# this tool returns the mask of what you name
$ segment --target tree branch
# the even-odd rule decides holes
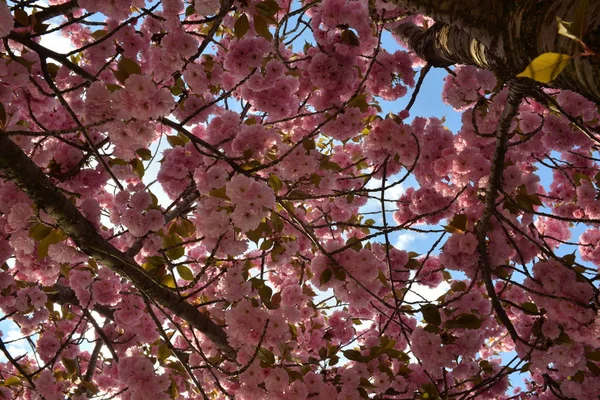
[[[77,245],[83,252],[95,259],[98,263],[110,268],[120,275],[131,281],[139,290],[173,312],[177,316],[187,321],[190,325],[204,334],[222,351],[227,358],[235,359],[237,353],[229,344],[225,331],[198,309],[167,288],[154,281],[133,259],[117,249],[99,234],[94,227],[64,195],[56,187],[37,165],[13,142],[9,138],[0,136],[0,171],[26,193],[36,206],[45,211],[48,215],[56,220],[57,224]]]
[[[502,179],[504,168],[504,160],[508,145],[510,127],[513,119],[518,112],[520,103],[527,88],[518,81],[514,81],[510,83],[508,97],[496,131],[496,140],[495,151],[492,158],[488,185],[485,196],[485,208],[475,229],[475,233],[478,241],[479,267],[481,269],[485,286],[496,314],[509,333],[514,342],[523,341],[518,334],[502,305],[496,293],[491,273],[492,266],[488,256],[487,234],[491,227],[491,219],[496,209],[496,203],[502,183]]]

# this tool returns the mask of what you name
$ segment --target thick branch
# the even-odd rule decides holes
[[[36,21],[39,22],[43,22],[56,17],[67,14],[75,10],[78,6],[77,0],[72,0],[65,3],[51,6],[39,12],[35,13]]]
[[[235,359],[235,351],[229,344],[225,332],[207,316],[199,311],[195,306],[186,302],[177,294],[157,283],[140,268],[133,258],[127,256],[113,246],[98,233],[94,227],[79,211],[54,185],[38,166],[34,164],[20,148],[8,138],[0,135],[0,170],[22,190],[26,193],[33,202],[50,216],[55,219],[58,225],[79,247],[82,251],[129,280],[141,291],[206,335],[228,358]]]
[[[517,113],[526,88],[521,86],[519,82],[512,82],[509,88],[509,92],[505,107],[501,116],[496,133],[496,142],[495,151],[492,157],[490,175],[485,197],[485,208],[476,228],[476,235],[478,240],[479,264],[487,292],[490,297],[492,305],[498,317],[509,333],[514,342],[521,340],[500,301],[496,293],[491,273],[491,266],[488,254],[487,234],[491,226],[491,218],[496,208],[496,203],[502,183],[502,179],[504,168],[504,160],[508,145],[508,138],[512,121]]]
[[[69,69],[89,81],[95,81],[96,77],[78,65],[70,61],[66,55],[58,53],[35,42],[31,39],[18,33],[12,32],[8,36],[9,39],[19,43],[32,50],[38,54],[42,58],[50,58],[56,60]]]
[[[439,11],[443,8],[439,6],[429,15],[441,22],[426,30],[410,23],[401,25],[394,30],[423,59],[435,66],[442,67],[454,64],[467,64],[491,70],[498,76],[505,80],[509,80],[526,68],[533,59],[543,53],[552,52],[576,56],[583,51],[580,43],[558,34],[556,16],[566,21],[573,21],[579,2],[568,0],[559,0],[544,2],[527,0],[506,7],[504,15],[488,25],[483,33],[475,21],[473,30],[469,23],[469,19],[462,18],[471,12],[467,6],[451,15],[445,15],[452,10]],[[600,103],[600,72],[598,56],[592,57],[574,57],[567,67],[550,86],[574,91],[597,103]],[[584,42],[593,48],[598,44],[594,35],[600,28],[600,2],[590,2],[584,29]],[[430,3],[430,0],[397,0],[396,3],[401,6],[414,3]],[[498,1],[478,2],[477,9],[486,10]]]
[[[505,0],[487,0],[483,2],[480,0],[389,0],[389,2],[402,7],[413,13],[426,15],[441,23],[448,25],[452,25],[470,34],[479,38],[482,42],[491,43],[494,37],[490,31],[490,26],[501,25],[500,21],[504,19],[508,9]]]
[[[55,303],[63,305],[70,304],[78,307],[83,308],[80,303],[74,291],[70,288],[59,284],[52,285],[52,292],[46,293],[49,300]],[[114,309],[102,305],[96,304],[92,310],[96,312],[105,318],[110,320],[114,320]]]

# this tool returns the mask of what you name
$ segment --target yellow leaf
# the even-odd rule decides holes
[[[12,386],[20,384],[22,382],[21,379],[15,376],[11,376],[4,381],[4,385],[7,386]]]
[[[524,71],[517,75],[517,77],[526,77],[542,83],[546,83],[550,82],[556,78],[568,64],[572,57],[565,54],[554,53],[548,52],[550,53],[545,53],[537,57],[526,67]]]
[[[175,288],[176,286],[174,276],[169,274],[170,275],[165,275],[161,280],[161,284],[170,288]]]

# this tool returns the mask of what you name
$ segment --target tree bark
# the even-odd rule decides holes
[[[540,1],[532,0],[513,1],[499,0],[480,1],[476,0],[391,0],[396,4],[412,11],[430,16],[438,21],[434,26],[426,30],[409,23],[401,25],[395,29],[395,33],[402,37],[419,56],[435,66],[442,67],[454,64],[467,64],[491,70],[500,78],[507,81],[525,69],[533,59],[543,53],[552,52],[574,56],[565,70],[548,86],[577,92],[595,102],[600,104],[600,55],[579,57],[583,50],[582,46],[576,41],[558,34],[557,16],[566,21],[573,21],[580,2],[571,0]],[[583,42],[596,52],[600,54],[600,2],[591,0],[585,14]]]

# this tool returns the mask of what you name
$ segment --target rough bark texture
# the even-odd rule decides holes
[[[435,66],[446,66],[454,64],[467,64],[491,70],[502,79],[509,80],[524,69],[536,57],[548,51],[576,56],[582,52],[582,46],[574,40],[558,34],[557,17],[572,22],[580,2],[569,0],[543,1],[539,2],[535,0],[515,1],[494,0],[488,1],[462,1],[448,0],[437,2],[430,0],[393,0],[396,4],[433,17],[439,22],[429,29],[425,30],[412,24],[403,24],[394,31],[406,40],[418,55]],[[594,102],[600,102],[600,56],[574,58],[551,86],[578,92]],[[600,53],[600,1],[590,1],[585,20],[583,41],[595,51]]]
[[[235,352],[229,344],[225,332],[207,316],[199,311],[196,307],[184,300],[174,292],[156,282],[137,264],[133,258],[126,255],[113,246],[97,232],[95,228],[78,210],[65,195],[61,193],[39,167],[33,163],[21,149],[7,137],[0,135],[0,171],[26,193],[36,206],[43,210],[50,216],[56,220],[57,224],[76,244],[83,252],[92,257],[99,263],[110,268],[133,283],[141,292],[159,304],[169,309],[176,315],[204,334],[230,359],[235,359]]]

